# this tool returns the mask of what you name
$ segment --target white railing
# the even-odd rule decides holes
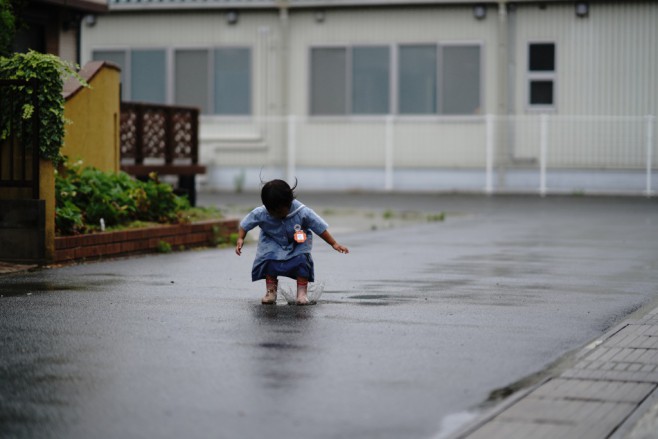
[[[307,188],[326,190],[355,189],[393,191],[463,191],[488,193],[511,192],[537,193],[543,196],[552,193],[622,193],[655,195],[658,182],[658,158],[654,151],[656,118],[651,116],[569,116],[539,114],[535,115],[423,118],[390,116],[375,118],[315,118],[300,116],[257,118],[246,120],[202,120],[201,140],[202,162],[216,168],[225,178],[223,183],[214,184],[210,175],[209,186],[230,186],[225,177],[232,181],[238,171],[256,186],[264,168],[291,181],[299,177]]]

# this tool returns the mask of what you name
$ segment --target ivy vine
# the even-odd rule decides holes
[[[11,132],[12,128],[21,126],[17,118],[34,123],[39,123],[39,152],[41,158],[53,161],[56,166],[63,160],[60,151],[63,144],[66,123],[71,123],[64,116],[64,99],[62,94],[64,79],[71,76],[76,78],[81,84],[88,87],[87,83],[76,71],[77,66],[52,54],[44,54],[31,50],[27,53],[16,53],[9,57],[0,57],[0,79],[10,79],[30,81],[34,79],[38,80],[38,115],[33,105],[33,88],[25,85],[14,85],[1,89],[3,104],[0,108],[0,140],[5,140],[13,136],[20,140],[28,142],[32,139],[21,139],[22,132]],[[9,99],[10,94],[18,98]],[[31,130],[25,134],[31,137]]]

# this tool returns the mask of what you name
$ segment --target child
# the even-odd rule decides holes
[[[295,199],[293,189],[284,180],[271,180],[264,185],[261,192],[262,206],[253,210],[241,221],[235,252],[240,257],[246,234],[258,225],[261,229],[255,261],[252,270],[252,281],[266,279],[266,293],[262,300],[262,304],[275,304],[277,296],[278,276],[285,276],[297,280],[297,292],[296,301],[297,305],[305,305],[309,303],[307,295],[308,282],[314,282],[314,267],[311,255],[313,231],[340,253],[349,253],[349,249],[336,242],[328,230],[328,224],[312,210]]]

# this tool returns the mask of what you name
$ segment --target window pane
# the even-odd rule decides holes
[[[311,114],[318,115],[339,115],[346,114],[347,108],[346,50],[342,48],[314,48],[311,52]]]
[[[164,50],[133,50],[131,53],[131,100],[135,101],[155,103],[166,103],[165,59],[166,55]]]
[[[555,71],[555,45],[552,43],[540,43],[538,44],[529,44],[529,71]]]
[[[208,113],[208,98],[209,94],[208,85],[208,50],[178,50],[175,54],[175,103],[181,105],[199,107],[203,113]]]
[[[217,114],[228,115],[250,115],[252,94],[251,87],[251,51],[247,48],[223,48],[215,50],[214,54],[215,58],[214,63],[214,112]]]
[[[553,81],[549,80],[530,80],[530,105],[553,105]]]
[[[389,80],[390,52],[388,47],[355,47],[352,51],[352,114],[387,114],[389,110]]]
[[[108,61],[113,63],[120,67],[121,70],[120,75],[120,80],[122,84],[126,84],[126,55],[125,51],[98,50],[94,50],[92,54],[93,60],[98,61]],[[127,89],[126,87],[121,87],[121,100],[128,100]]]
[[[399,81],[398,85],[399,95],[399,114],[436,114],[437,95],[436,90],[436,79],[437,75],[436,68],[437,61],[435,45],[424,45],[422,46],[401,46],[399,53]]]
[[[441,100],[443,114],[478,114],[480,109],[480,46],[448,46],[442,48],[442,77]]]

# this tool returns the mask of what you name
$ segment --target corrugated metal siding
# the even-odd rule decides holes
[[[527,108],[527,44],[532,41],[555,41],[557,49],[557,84],[556,109],[558,114],[617,115],[636,115],[657,114],[658,107],[658,3],[638,3],[628,2],[591,3],[588,18],[575,17],[573,4],[551,5],[542,10],[537,5],[518,5],[516,12],[516,41],[515,56],[517,60],[515,113],[525,113]]]

